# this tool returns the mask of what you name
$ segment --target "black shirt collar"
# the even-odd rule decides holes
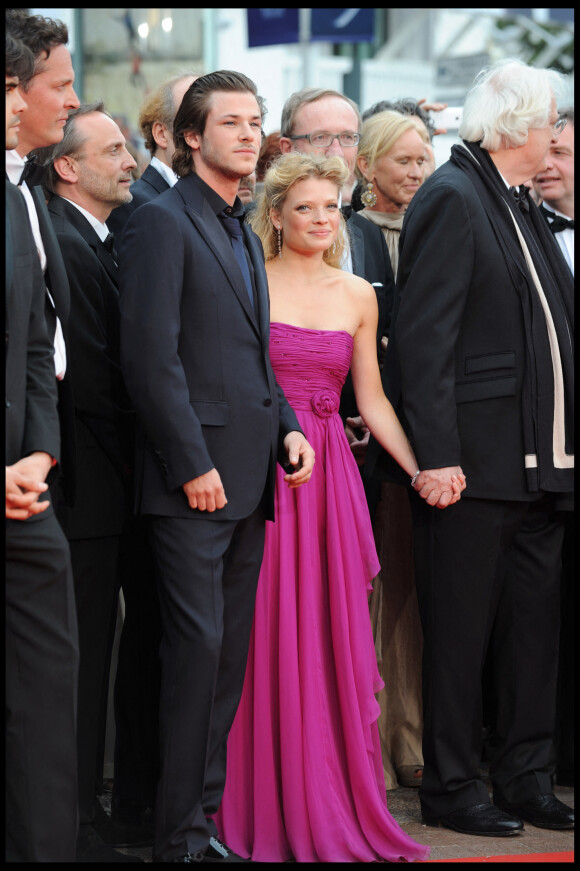
[[[216,215],[223,211],[229,216],[243,219],[244,209],[241,201],[237,195],[232,207],[209,185],[195,173],[191,172],[192,181],[197,187],[208,203]]]

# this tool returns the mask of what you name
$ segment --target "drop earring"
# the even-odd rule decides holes
[[[281,258],[282,252],[281,232],[281,228],[276,228],[277,234],[277,245],[278,257]]]
[[[372,182],[369,181],[365,189],[360,198],[362,203],[367,207],[371,208],[375,206],[377,201],[377,197],[373,190]]]

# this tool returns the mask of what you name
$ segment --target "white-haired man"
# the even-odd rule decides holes
[[[460,144],[453,147],[450,161],[435,171],[412,199],[402,230],[394,321],[382,376],[389,396],[404,420],[420,466],[420,499],[412,493],[416,581],[423,628],[424,772],[420,796],[424,822],[475,835],[511,835],[523,829],[522,819],[547,828],[573,828],[573,811],[554,798],[552,786],[559,615],[559,576],[563,523],[559,509],[574,487],[570,421],[572,399],[571,278],[553,237],[522,182],[544,171],[548,150],[561,131],[554,92],[561,81],[559,74],[507,59],[480,73],[465,101]],[[492,658],[496,709],[495,744],[489,767],[494,803],[478,773],[482,731],[482,666],[488,649]],[[450,490],[451,474],[465,473],[468,486],[460,503],[440,512]]]

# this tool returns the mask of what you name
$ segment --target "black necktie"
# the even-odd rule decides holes
[[[235,217],[231,217],[222,211],[219,215],[223,223],[231,238],[233,250],[243,275],[252,309],[254,308],[254,304],[252,283],[244,249],[241,224],[239,220]]]
[[[522,211],[529,212],[528,189],[526,185],[522,185],[518,187],[510,187],[509,191]]]
[[[548,225],[552,233],[555,234],[566,229],[574,229],[574,219],[567,219],[554,213],[547,209],[542,204],[539,208],[543,215],[546,217]]]
[[[103,245],[116,262],[117,260],[117,256],[116,251],[114,245],[114,236],[112,232],[109,232],[107,236],[103,241]]]
[[[44,184],[46,180],[48,172],[47,167],[38,164],[37,159],[37,155],[31,155],[25,163],[20,177],[18,183],[19,187],[25,180],[28,187],[30,188],[34,186]]]

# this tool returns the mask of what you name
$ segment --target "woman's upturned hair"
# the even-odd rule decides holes
[[[425,143],[429,144],[429,136],[423,124],[409,116],[404,115],[396,111],[387,110],[369,117],[363,123],[361,139],[359,145],[357,157],[356,175],[362,181],[366,180],[358,165],[358,158],[363,157],[367,160],[369,169],[372,169],[377,161],[391,150],[399,138],[410,130],[415,130]]]
[[[482,148],[492,152],[504,149],[519,147],[527,143],[529,130],[549,125],[552,97],[557,97],[565,82],[564,76],[554,70],[534,68],[517,59],[504,59],[480,71],[465,99],[459,135],[464,140],[480,143]]]
[[[261,239],[266,261],[278,256],[277,233],[270,216],[271,210],[280,211],[291,189],[297,182],[313,178],[330,181],[337,186],[337,194],[348,179],[349,171],[342,159],[338,157],[327,158],[299,152],[293,152],[280,156],[272,165],[264,178],[264,188],[258,199],[256,207],[249,216],[249,224]],[[341,215],[340,229],[335,244],[324,252],[324,261],[330,265],[339,268],[345,248],[345,222]]]
[[[203,135],[211,105],[211,97],[214,92],[249,92],[256,98],[263,122],[266,112],[263,99],[257,93],[257,88],[253,81],[241,73],[221,70],[199,77],[186,92],[173,122],[173,141],[176,149],[172,159],[173,171],[182,178],[195,171],[191,150],[185,139],[185,134],[191,132]]]

